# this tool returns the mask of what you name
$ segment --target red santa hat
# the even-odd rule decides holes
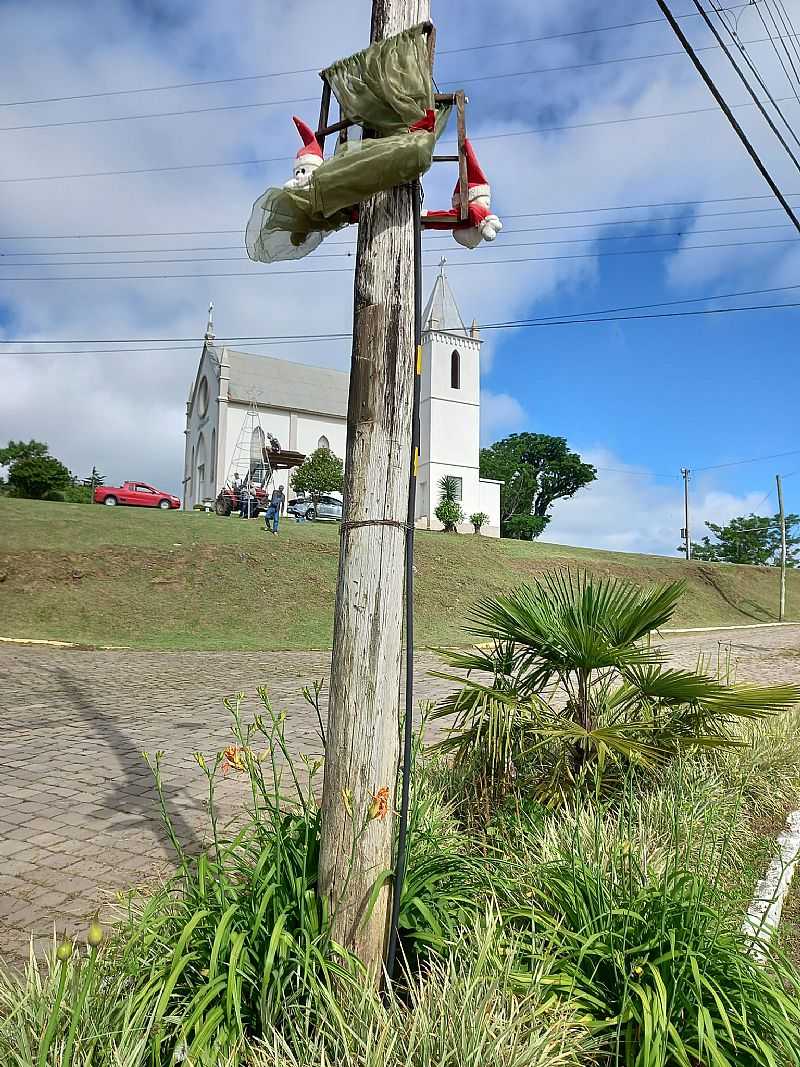
[[[293,120],[303,142],[296,154],[296,164],[301,162],[307,166],[315,167],[323,163],[323,153],[313,130],[299,117],[293,115]]]
[[[468,200],[472,201],[483,196],[490,196],[491,192],[490,184],[483,171],[478,161],[471,142],[465,138],[464,146],[467,174]],[[453,205],[458,207],[459,185],[457,181],[453,193]]]

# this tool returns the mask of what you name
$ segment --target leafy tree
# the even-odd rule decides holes
[[[479,534],[481,529],[489,520],[490,516],[484,512],[475,512],[469,516],[469,521],[472,525],[475,533]]]
[[[752,514],[735,518],[725,525],[719,525],[709,522],[704,523],[714,536],[714,542],[706,535],[698,543],[692,542],[692,557],[697,560],[766,566],[776,566],[780,564],[781,541],[779,515],[770,518]],[[800,515],[786,515],[787,568],[799,566],[798,550],[800,535],[792,533],[792,528],[800,525]]]
[[[440,502],[434,512],[435,516],[442,524],[445,532],[456,533],[458,525],[464,521],[464,513],[457,499],[458,485],[457,479],[452,476],[444,476],[439,480]]]
[[[570,450],[564,438],[534,433],[512,435],[480,451],[480,477],[502,481],[501,492],[501,535],[508,537],[530,540],[540,535],[550,520],[550,510],[557,500],[569,498],[596,478],[596,469]]]
[[[105,484],[105,476],[100,473],[93,464],[91,474],[83,480],[83,485],[88,487],[93,490],[96,486],[101,486]]]
[[[0,450],[0,465],[8,467],[7,487],[12,495],[26,498],[41,499],[49,493],[57,493],[71,485],[72,477],[67,467],[49,453],[47,444],[33,440],[26,442],[10,440],[6,447]]]
[[[320,447],[310,454],[293,475],[292,484],[296,491],[308,494],[316,501],[320,495],[332,492],[343,492],[343,461],[328,448]]]

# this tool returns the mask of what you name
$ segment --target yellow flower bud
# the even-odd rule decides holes
[[[57,947],[56,952],[56,957],[59,962],[64,963],[68,961],[72,954],[73,950],[73,945],[71,940],[64,938]]]
[[[200,752],[195,752],[194,757],[198,765],[202,770],[206,771],[206,762],[202,753]]]
[[[104,938],[104,930],[100,923],[97,914],[90,923],[87,935],[87,943],[92,947],[96,947],[100,945]]]

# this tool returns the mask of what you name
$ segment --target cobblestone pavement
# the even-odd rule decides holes
[[[330,653],[151,653],[131,651],[92,652],[24,646],[0,645],[0,737],[4,769],[0,783],[0,933],[3,959],[14,967],[23,961],[31,934],[41,946],[52,936],[53,925],[71,930],[121,890],[150,880],[169,870],[170,850],[158,813],[152,776],[140,753],[162,751],[167,801],[179,837],[191,847],[199,847],[206,827],[205,780],[192,758],[192,751],[217,752],[230,742],[230,717],[222,698],[243,690],[245,716],[257,707],[257,687],[267,685],[276,710],[286,710],[286,737],[292,754],[321,755],[316,714],[302,699],[302,687],[328,674]],[[720,649],[731,647],[739,679],[763,682],[800,681],[800,626],[780,629],[735,630],[673,636],[668,640],[676,664],[694,666],[701,651],[715,662]],[[428,673],[438,661],[429,653],[416,656],[416,686],[420,701],[434,698],[448,686]],[[233,816],[244,798],[245,783],[233,775],[221,783],[219,796],[223,818]]]

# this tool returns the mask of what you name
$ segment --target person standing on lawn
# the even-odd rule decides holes
[[[277,490],[273,490],[269,504],[264,514],[265,520],[265,529],[270,530],[270,521],[272,521],[272,530],[273,534],[278,534],[279,520],[285,504],[284,487],[280,485]]]

